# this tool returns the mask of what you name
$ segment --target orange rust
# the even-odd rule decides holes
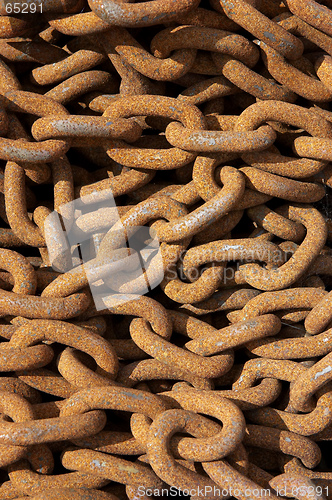
[[[268,488],[274,500],[281,488],[298,500],[313,498],[302,491],[315,487],[314,500],[326,500],[317,486],[331,486],[321,441],[331,441],[332,416],[330,280],[332,269],[330,210],[332,115],[330,109],[332,83],[331,0],[272,0],[152,0],[148,1],[78,0],[44,0],[42,13],[16,13],[4,5],[0,8],[0,240],[0,390],[0,467],[3,472],[0,499],[150,499],[140,486],[157,490],[154,495],[171,486],[186,489],[210,487],[204,498],[263,498],[260,488]],[[153,278],[162,272],[161,282],[145,296],[151,270],[132,264],[131,231],[137,226],[151,227],[158,237],[162,264],[151,257]],[[81,239],[93,237],[56,259],[56,270],[52,268],[45,223],[53,209]],[[111,290],[100,311],[89,290],[91,270],[97,283]],[[51,232],[58,249],[65,240],[64,226]],[[85,244],[93,248],[94,256],[87,264],[81,258]],[[117,207],[107,206],[110,191]],[[114,301],[113,293],[127,299],[122,303]],[[203,495],[192,493],[191,498],[199,500]],[[225,491],[214,495],[213,487]]]

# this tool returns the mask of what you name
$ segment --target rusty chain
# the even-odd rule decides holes
[[[331,205],[332,171],[332,0],[293,0],[44,0],[20,2],[5,0],[0,5],[0,453],[0,500],[108,500],[161,498],[176,491],[192,498],[252,500],[285,496],[302,500],[332,500],[332,463],[328,452],[332,434],[332,225]]]

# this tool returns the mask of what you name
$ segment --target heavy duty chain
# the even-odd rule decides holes
[[[0,4],[0,438],[0,500],[137,500],[180,494],[198,499],[276,500],[281,496],[305,500],[332,500],[332,465],[328,445],[332,438],[332,228],[331,202],[332,168],[332,0],[47,0],[20,2],[3,0]]]

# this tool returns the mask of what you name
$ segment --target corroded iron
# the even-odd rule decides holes
[[[0,500],[91,500],[155,499],[176,488],[194,500],[232,498],[239,500],[288,497],[304,500],[332,499],[332,477],[321,441],[332,441],[332,273],[330,196],[332,149],[332,1],[296,0],[149,0],[46,0],[34,2],[0,4],[0,386]],[[139,250],[132,237],[139,228],[145,229]],[[95,289],[109,291],[99,304]]]

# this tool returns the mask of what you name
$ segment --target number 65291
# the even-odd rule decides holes
[[[42,4],[41,2],[37,2],[35,3],[6,3],[6,7],[5,7],[7,15],[8,14],[14,14],[35,13],[42,13]]]

